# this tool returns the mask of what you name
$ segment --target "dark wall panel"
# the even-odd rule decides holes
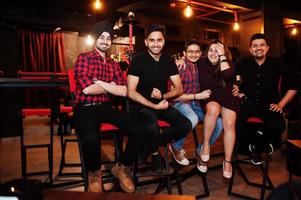
[[[19,96],[20,91],[17,89],[6,89],[0,88],[0,137],[4,137],[15,136],[20,133],[20,128],[18,125],[18,120],[17,116],[18,112],[17,106],[20,102],[20,94]],[[0,30],[0,68],[4,73],[3,77],[16,77],[16,73],[18,69],[18,60],[19,60],[17,44],[17,34],[16,30]]]

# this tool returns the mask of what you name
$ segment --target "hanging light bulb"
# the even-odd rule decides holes
[[[297,28],[295,27],[293,27],[291,33],[292,35],[296,35],[298,32]]]
[[[233,25],[233,30],[238,31],[240,27],[238,22],[235,22]]]
[[[184,16],[188,18],[192,16],[193,15],[193,11],[189,4],[189,2],[183,12]]]
[[[94,4],[94,8],[97,10],[100,10],[102,7],[102,2],[101,4],[100,0],[96,0]]]
[[[233,29],[234,31],[238,31],[240,27],[239,26],[237,12],[234,12],[234,20]]]
[[[94,43],[94,39],[90,36],[92,35],[88,35],[86,39],[86,43],[88,46],[92,46]]]

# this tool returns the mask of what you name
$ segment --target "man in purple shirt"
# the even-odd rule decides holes
[[[116,62],[106,56],[106,52],[111,46],[113,35],[112,25],[107,22],[98,22],[94,27],[92,32],[96,40],[94,45],[95,47],[92,51],[80,54],[74,66],[74,70],[76,83],[75,102],[75,116],[77,129],[81,142],[85,166],[89,176],[89,191],[98,192],[102,192],[102,179],[100,153],[99,129],[102,122],[110,123],[118,127],[128,134],[128,142],[124,151],[120,156],[118,162],[111,170],[113,175],[118,178],[122,189],[126,192],[130,193],[134,192],[135,188],[128,168],[132,163],[136,157],[138,152],[144,142],[143,125],[133,117],[117,110],[113,109],[110,103],[113,96],[126,96],[127,88],[125,85],[125,80],[120,67]]]

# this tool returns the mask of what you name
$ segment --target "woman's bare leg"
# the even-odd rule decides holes
[[[221,111],[221,106],[216,102],[210,102],[206,104],[206,113],[204,119],[204,134],[203,149],[201,153],[201,154],[206,155],[210,154],[210,148],[209,141],[214,129],[216,125],[216,121]]]
[[[235,112],[227,108],[223,107],[222,108],[221,112],[223,125],[224,131],[224,135],[223,140],[224,138],[224,144],[225,160],[227,161],[231,161],[232,159],[232,155],[235,143],[235,130],[236,114]],[[231,169],[231,164],[227,162],[225,162],[225,171],[230,172],[231,172],[232,168]]]

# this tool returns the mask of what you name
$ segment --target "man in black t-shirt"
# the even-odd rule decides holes
[[[145,31],[145,44],[149,51],[138,53],[133,59],[129,67],[127,79],[128,91],[127,96],[135,102],[133,106],[133,111],[137,116],[148,124],[148,129],[152,133],[145,145],[148,149],[148,153],[152,153],[152,167],[153,171],[159,171],[164,170],[161,164],[160,157],[158,153],[158,148],[160,143],[167,143],[175,141],[185,137],[191,130],[192,126],[190,121],[173,107],[169,105],[168,101],[181,95],[183,91],[181,80],[178,71],[177,67],[171,58],[161,52],[164,46],[165,40],[165,27],[157,24],[150,24]],[[160,134],[160,130],[157,124],[157,120],[163,120],[169,123],[171,126],[164,130],[162,134]],[[172,89],[169,90],[168,85],[169,79],[172,84]]]
[[[296,81],[293,75],[285,65],[277,59],[267,56],[269,48],[266,36],[258,32],[251,37],[249,50],[253,57],[241,61],[236,65],[237,73],[241,78],[240,90],[246,98],[246,101],[242,104],[238,120],[238,132],[243,139],[246,135],[250,135],[250,131],[254,133],[256,137],[251,138],[249,149],[251,151],[259,150],[261,151],[265,151],[270,154],[273,152],[273,145],[280,145],[281,135],[285,128],[285,122],[282,115],[283,109],[292,98],[293,98],[297,91],[297,86]],[[250,130],[246,121],[250,116],[261,118],[264,122],[263,127],[255,127],[259,130]],[[281,98],[279,89],[280,83],[286,85],[288,90]],[[259,164],[263,162],[260,159],[256,158],[251,161],[255,164]]]

